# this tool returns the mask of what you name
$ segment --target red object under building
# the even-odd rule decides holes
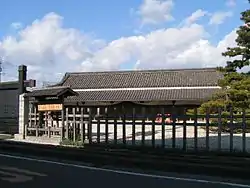
[[[164,115],[165,119],[165,123],[172,123],[173,121],[171,119],[171,114],[167,113]],[[162,114],[157,114],[157,116],[155,120],[156,123],[162,123]]]

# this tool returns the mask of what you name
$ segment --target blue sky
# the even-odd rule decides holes
[[[64,17],[65,22],[64,23],[65,27],[72,27],[87,32],[94,32],[98,37],[107,39],[108,40],[113,40],[120,37],[134,35],[133,31],[136,27],[135,18],[131,14],[131,9],[135,9],[142,4],[142,0],[125,1],[109,0],[102,1],[98,0],[81,0],[61,1],[59,4],[58,1],[52,1],[46,0],[42,1],[24,0],[26,1],[7,0],[3,0],[0,7],[1,15],[0,19],[1,37],[10,34],[10,24],[14,22],[20,22],[27,26],[36,19],[43,17],[46,14],[50,12],[54,12]],[[186,1],[180,0],[176,0],[173,14],[176,20],[175,22],[163,24],[165,27],[172,26],[176,24],[196,10],[202,8],[210,12],[223,11],[228,11],[229,9],[225,4],[226,0],[214,0],[208,1],[192,0]],[[248,5],[242,0],[236,0],[238,5],[229,10],[233,11],[235,15],[227,21],[220,31],[223,33],[229,32],[239,24],[239,13]]]
[[[83,70],[81,71],[124,69],[133,69],[136,67],[148,69],[153,68],[170,68],[178,63],[177,67],[193,67],[215,66],[214,59],[223,64],[224,59],[218,60],[217,56],[221,53],[223,45],[232,45],[234,40],[235,34],[231,32],[242,23],[239,21],[240,12],[249,7],[245,0],[212,0],[208,1],[192,0],[187,1],[179,0],[108,0],[104,1],[98,0],[76,0],[50,1],[46,0],[40,1],[27,0],[23,1],[9,0],[2,0],[0,8],[1,15],[0,20],[0,55],[11,65],[16,66],[22,63],[27,63],[30,68],[31,75],[43,80],[54,80],[57,75],[61,75],[68,71]],[[55,38],[52,31],[43,38],[43,28],[47,27],[51,28],[54,23],[55,34],[64,31],[53,43],[45,42],[51,38]],[[204,13],[187,25],[185,20],[198,10]],[[59,46],[56,49],[53,45],[58,46],[64,41],[70,37],[71,36],[69,43],[70,48],[62,47],[68,52],[63,51],[61,46],[58,53]],[[190,52],[195,53],[194,50],[198,53],[205,51],[204,57],[198,58],[201,62],[192,56],[186,54]],[[6,80],[13,77],[12,69],[5,63]],[[183,37],[186,41],[171,41],[171,35],[177,33],[171,29],[182,32],[177,36],[176,40]],[[30,46],[38,44],[32,42],[38,39],[43,51],[41,53]],[[36,29],[32,30],[36,19],[39,23]],[[37,62],[27,62],[27,58],[35,60],[37,57]],[[48,72],[50,73],[48,77],[40,77]],[[54,72],[50,71],[52,66],[54,66]],[[209,58],[214,54],[216,59]],[[72,56],[74,50],[74,55],[78,54],[76,58]],[[168,41],[175,44],[167,45]],[[75,44],[80,40],[82,44]],[[32,40],[32,35],[37,37]],[[223,38],[227,35],[229,35],[227,39]],[[70,51],[71,55],[65,55]],[[49,61],[54,63],[43,63]],[[20,35],[24,30],[25,34]],[[145,48],[149,45],[150,49]],[[46,18],[47,14],[51,15]],[[177,59],[172,56],[179,57]],[[163,37],[164,41],[160,39]],[[193,62],[192,66],[189,64]]]

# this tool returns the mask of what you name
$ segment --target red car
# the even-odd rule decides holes
[[[171,118],[171,114],[166,113],[165,116],[165,123],[172,123],[173,122]],[[155,120],[156,123],[162,123],[162,114],[157,114],[157,116]]]

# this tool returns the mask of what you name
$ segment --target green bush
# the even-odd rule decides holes
[[[79,140],[75,141],[68,139],[63,139],[60,143],[60,145],[67,146],[82,147],[84,147],[84,143],[83,142]]]

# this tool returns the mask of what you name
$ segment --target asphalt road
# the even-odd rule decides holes
[[[103,168],[97,168],[70,162],[62,162],[53,160],[43,159],[35,157],[20,156],[11,154],[0,154],[0,187],[3,188],[57,188],[85,187],[98,188],[102,187],[115,188],[151,188],[155,187],[160,188],[181,188],[185,187],[200,188],[229,188],[243,187],[250,188],[250,183],[240,183],[236,184],[232,181],[221,181],[213,179],[208,180],[204,180],[197,178],[178,176],[180,175],[171,176],[164,174],[159,175],[153,174],[148,174],[134,170],[132,172]]]

